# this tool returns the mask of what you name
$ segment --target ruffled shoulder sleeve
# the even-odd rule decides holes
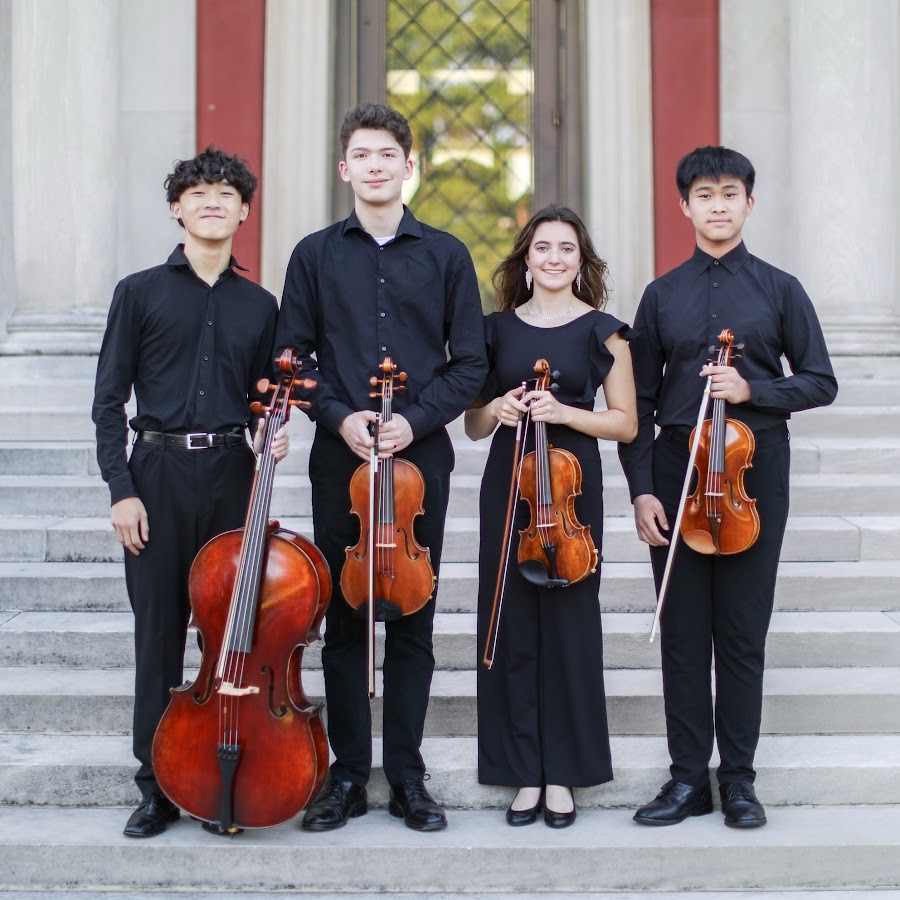
[[[626,323],[611,315],[598,311],[595,316],[591,338],[589,375],[580,402],[593,403],[597,391],[611,370],[615,359],[604,342],[613,334],[618,332],[626,341],[633,341],[639,334]]]

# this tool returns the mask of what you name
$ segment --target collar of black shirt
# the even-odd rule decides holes
[[[190,263],[184,252],[184,244],[178,244],[167,260],[167,265],[178,267],[186,267],[191,269]],[[236,268],[245,272],[250,271],[243,267],[237,262],[236,258],[232,255],[229,261],[229,269]]]
[[[414,237],[421,238],[423,234],[421,225],[408,208],[404,204],[404,212],[400,224],[397,229],[395,238],[399,238],[402,235],[406,234]],[[344,222],[342,228],[342,236],[347,234],[348,231],[356,230],[367,234],[366,229],[363,227],[354,210]]]
[[[696,246],[690,262],[694,274],[701,274],[717,262],[731,274],[735,275],[747,261],[750,256],[745,244],[741,242],[718,260]]]

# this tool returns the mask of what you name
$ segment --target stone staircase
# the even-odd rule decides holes
[[[107,521],[108,495],[96,468],[89,415],[95,359],[0,358],[0,893],[154,896],[156,892],[217,893],[296,891],[351,894],[550,893],[670,897],[666,892],[765,896],[793,890],[792,897],[852,897],[859,890],[900,888],[900,359],[878,361],[838,358],[839,404],[794,418],[792,503],[770,636],[758,789],[770,813],[767,827],[748,833],[725,828],[718,813],[666,829],[642,828],[631,823],[631,810],[652,796],[667,775],[658,646],[647,643],[654,597],[646,550],[634,536],[627,491],[613,448],[603,448],[607,513],[602,598],[615,782],[578,793],[579,823],[558,833],[543,826],[510,830],[502,820],[510,791],[477,784],[475,741],[475,621],[478,483],[488,443],[470,444],[453,424],[457,455],[435,631],[436,666],[424,746],[433,795],[449,808],[450,828],[439,834],[417,835],[386,814],[387,786],[377,770],[369,793],[376,809],[336,833],[306,834],[291,824],[223,841],[185,818],[153,841],[132,841],[120,835],[129,807],[137,801],[129,736],[133,677],[132,628],[119,549]],[[272,512],[288,527],[311,534],[306,458],[312,428],[301,415],[293,423],[293,449],[277,477]],[[321,697],[320,647],[305,653],[305,687]],[[189,640],[188,665],[198,664],[193,641]]]

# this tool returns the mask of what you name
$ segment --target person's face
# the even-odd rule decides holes
[[[572,224],[556,221],[547,221],[540,224],[535,231],[524,260],[531,270],[535,287],[547,291],[556,292],[569,287],[574,282],[582,260],[577,234]]]
[[[727,177],[717,182],[707,179],[699,179],[692,184],[687,201],[681,199],[681,207],[685,216],[690,218],[696,232],[698,245],[713,256],[725,252],[740,243],[744,223],[754,204],[753,197],[747,197],[744,184],[739,180]]]
[[[376,129],[358,129],[351,135],[345,158],[339,165],[340,174],[343,180],[351,185],[356,198],[370,204],[380,206],[395,203],[400,197],[403,182],[412,176],[412,161],[406,158],[400,145],[388,131]]]
[[[240,193],[225,180],[220,182],[208,183],[204,182],[185,190],[177,200],[171,204],[171,211],[175,218],[180,219],[189,235],[199,240],[210,241],[220,241],[230,239],[249,213],[249,204],[243,202]]]

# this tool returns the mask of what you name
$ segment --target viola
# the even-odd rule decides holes
[[[546,422],[535,422],[535,449],[526,455],[521,462],[519,478],[521,498],[528,503],[530,518],[528,526],[519,532],[518,566],[525,580],[542,587],[563,587],[580,582],[596,571],[599,555],[591,537],[590,528],[579,523],[575,514],[575,498],[581,494],[582,469],[576,457],[568,451],[548,444]],[[551,371],[546,359],[536,361],[534,369],[538,376],[535,389],[540,391],[555,390],[556,386],[552,382],[560,373]]]
[[[698,444],[695,465],[697,476],[696,489],[687,499],[681,524],[681,535],[686,545],[701,554],[729,555],[743,552],[754,544],[759,535],[760,525],[755,500],[748,496],[744,488],[744,473],[751,465],[756,443],[753,433],[745,423],[725,416],[725,400],[712,399],[712,416],[691,432],[690,445]],[[734,342],[732,331],[725,329],[719,336],[718,366],[732,365]]]
[[[414,520],[425,512],[423,506],[425,486],[421,471],[410,461],[392,456],[378,458],[378,427],[392,420],[392,403],[394,394],[405,390],[406,372],[396,373],[397,365],[387,356],[379,367],[381,377],[373,376],[369,385],[376,389],[369,396],[381,399],[381,412],[375,424],[370,460],[357,468],[350,481],[351,512],[360,520],[360,536],[356,545],[346,548],[346,556],[340,579],[343,595],[351,607],[365,612],[369,625],[369,695],[374,697],[374,621],[391,621],[416,612],[426,604],[434,592],[435,578],[428,549],[418,544],[414,534]]]
[[[173,689],[170,704],[157,729],[152,748],[153,769],[163,793],[188,814],[216,825],[222,833],[275,825],[295,817],[322,786],[328,767],[328,748],[319,705],[308,698],[301,683],[302,649],[316,638],[331,594],[331,575],[322,553],[307,539],[268,520],[275,464],[270,448],[276,432],[288,418],[291,407],[310,405],[293,397],[295,387],[313,388],[316,382],[297,379],[299,364],[295,351],[288,349],[279,360],[279,383],[259,382],[260,393],[273,392],[268,408],[253,403],[251,410],[266,417],[265,444],[258,458],[245,528],[218,535],[199,551],[189,575],[192,622],[202,637],[202,660],[196,680]]]

